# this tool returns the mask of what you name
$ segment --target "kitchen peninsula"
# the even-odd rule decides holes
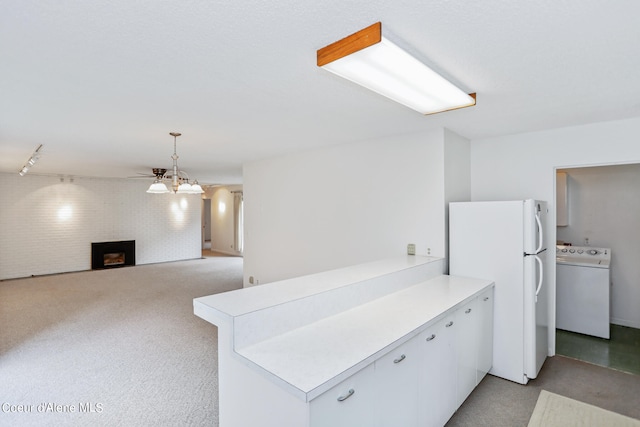
[[[218,327],[219,410],[221,427],[245,425],[275,426],[406,425],[443,425],[492,366],[493,283],[489,281],[442,275],[444,262],[440,257],[406,256],[344,268],[195,299],[194,313]]]

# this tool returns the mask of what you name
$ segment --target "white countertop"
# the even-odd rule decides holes
[[[380,276],[396,272],[417,265],[435,262],[441,258],[426,256],[404,256],[396,258],[382,260],[285,280],[265,284],[223,293],[197,298],[196,302],[216,311],[219,316],[232,318],[245,314],[307,297]]]
[[[225,330],[230,340],[219,343],[219,351],[229,351],[232,357],[300,399],[308,402],[404,342],[410,339],[439,319],[449,310],[467,301],[491,285],[490,281],[442,275],[443,259],[434,257],[420,256],[402,256],[238,290],[194,299],[195,314]]]
[[[302,399],[309,401],[367,365],[396,346],[408,340],[437,320],[448,310],[464,303],[491,285],[491,281],[447,276],[440,276],[335,315],[235,351],[258,369]]]

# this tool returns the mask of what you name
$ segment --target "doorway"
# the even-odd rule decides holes
[[[566,175],[567,222],[563,223],[558,212],[558,226],[556,231],[558,243],[566,243],[575,246],[587,246],[611,248],[610,290],[611,336],[610,340],[560,330],[556,330],[556,353],[593,363],[633,373],[640,374],[640,314],[637,309],[640,299],[640,265],[637,261],[640,257],[640,228],[637,223],[640,216],[640,199],[637,195],[640,187],[640,164],[624,164],[600,166],[557,169]],[[562,200],[556,200],[559,208]],[[557,194],[561,195],[562,191],[558,189]]]
[[[233,256],[243,256],[244,242],[243,235],[244,231],[243,214],[243,194],[241,184],[229,186],[208,186],[205,192],[205,198],[202,205],[202,243],[203,251],[213,252]]]
[[[211,203],[211,199],[203,199],[202,212],[202,250],[211,250]]]

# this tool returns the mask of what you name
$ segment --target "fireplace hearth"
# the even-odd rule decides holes
[[[100,269],[115,268],[135,265],[135,240],[130,240],[126,241],[98,242],[92,243],[92,270]]]

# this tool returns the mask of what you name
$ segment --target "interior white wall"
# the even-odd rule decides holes
[[[638,308],[640,304],[640,248],[638,244],[640,240],[640,197],[634,197],[640,187],[640,164],[621,165],[583,168],[563,169],[567,174],[569,224],[566,226],[557,228],[557,239],[574,245],[583,246],[587,237],[591,246],[612,248],[612,254],[610,274],[612,283],[611,294],[611,322],[620,325],[640,328],[640,315]]]
[[[242,191],[242,186],[224,186],[207,188],[205,192],[205,197],[211,199],[211,250],[231,255],[240,255],[242,254],[234,249],[234,195],[231,191]]]
[[[502,200],[532,198],[548,201],[550,210],[545,235],[546,239],[553,246],[556,240],[555,194],[555,168],[623,163],[636,163],[640,161],[640,145],[637,138],[640,133],[640,118],[619,121],[596,123],[588,125],[476,140],[471,141],[471,190],[472,200]],[[550,284],[551,307],[555,307],[555,257],[547,257],[547,267],[550,272]],[[555,329],[555,310],[550,310],[550,326]],[[554,336],[549,338],[555,352],[555,341]]]
[[[444,143],[444,157],[445,167],[444,171],[445,197],[445,225],[444,229],[445,237],[445,253],[447,257],[445,269],[448,271],[448,257],[449,223],[448,216],[450,202],[471,201],[470,145],[470,141],[466,139],[445,128],[444,133],[445,140]]]
[[[17,174],[0,173],[1,200],[0,207],[0,279],[85,270],[91,269],[91,242],[136,240],[136,264],[144,264],[197,258],[201,257],[201,206],[200,197],[192,195],[182,196],[171,194],[146,194],[149,182],[138,180],[82,178],[63,178],[28,174],[22,178]]]
[[[384,258],[406,254],[408,242],[416,244],[416,252],[425,255],[429,249],[433,256],[445,256],[444,161],[444,130],[434,132],[377,139],[244,164],[245,237],[244,268],[245,286],[249,285],[248,277],[254,277],[254,285]]]

